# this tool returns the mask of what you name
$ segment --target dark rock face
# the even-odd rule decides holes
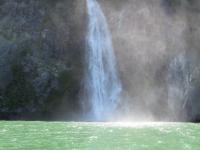
[[[85,10],[85,2],[80,2],[77,0],[46,0],[42,1],[38,0],[5,0],[7,1],[1,0],[0,3],[0,72],[0,119],[25,118],[31,119],[28,114],[31,114],[32,117],[41,118],[48,116],[50,118],[65,113],[68,119],[70,118],[70,113],[78,112],[79,108],[78,95],[80,88],[81,79],[83,72],[83,67],[84,37],[86,19]]]

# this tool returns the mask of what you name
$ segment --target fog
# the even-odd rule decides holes
[[[107,18],[112,35],[114,47],[118,62],[118,66],[120,73],[120,77],[123,84],[123,91],[120,103],[117,110],[120,119],[139,120],[148,120],[179,121],[193,120],[193,119],[199,117],[200,111],[199,112],[200,104],[198,91],[200,86],[199,77],[200,79],[200,67],[199,63],[200,53],[200,26],[199,28],[200,22],[200,2],[196,0],[127,0],[123,1],[115,0],[100,0],[101,5]]]

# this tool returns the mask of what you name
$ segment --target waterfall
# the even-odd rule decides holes
[[[84,85],[85,85],[85,92],[88,100],[91,106],[91,110],[90,115],[94,120],[104,120],[109,118],[112,114],[116,107],[119,100],[119,95],[121,91],[121,84],[119,80],[116,67],[116,63],[111,37],[106,20],[106,19],[100,6],[96,0],[87,0],[87,7],[89,23],[88,24],[87,44],[86,61],[86,65],[87,65],[86,69]]]

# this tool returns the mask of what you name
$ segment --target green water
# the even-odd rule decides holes
[[[65,123],[37,122],[0,122],[0,150],[200,150],[200,125],[196,124],[178,123]]]

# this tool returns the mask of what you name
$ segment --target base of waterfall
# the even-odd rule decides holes
[[[31,122],[18,122],[0,122],[0,150],[28,150],[26,149],[38,150],[42,149],[49,150],[69,150],[73,149],[80,150],[90,150],[94,149],[96,150],[100,150],[104,149],[109,150],[117,149],[122,150],[129,149],[140,150],[147,149],[154,150],[158,149],[167,150],[177,149],[184,150],[199,150],[200,132],[200,124],[184,123],[144,122],[100,122]]]

